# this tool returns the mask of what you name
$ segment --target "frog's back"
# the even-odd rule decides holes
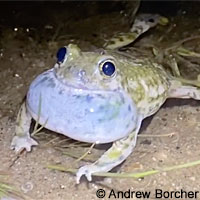
[[[170,86],[170,77],[162,67],[162,66],[154,62],[150,59],[145,58],[137,58],[132,55],[126,54],[126,55],[119,53],[114,53],[123,64],[122,64],[119,72],[122,78],[121,82],[126,92],[130,95],[137,107],[139,111],[144,117],[149,116],[156,112],[168,97],[168,93]]]

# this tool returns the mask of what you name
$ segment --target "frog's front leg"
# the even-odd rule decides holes
[[[92,177],[91,177],[93,173],[102,172],[107,172],[121,163],[131,154],[136,144],[137,136],[138,133],[140,128],[142,119],[140,119],[137,124],[136,127],[127,137],[117,141],[113,143],[112,147],[107,151],[95,162],[89,165],[86,165],[80,168],[76,174],[76,177],[77,185],[78,183],[79,185],[81,176],[85,175],[87,177],[88,181],[92,181]]]
[[[31,151],[31,147],[34,145],[38,145],[38,144],[35,140],[30,137],[30,133],[29,131],[32,117],[31,116],[26,107],[26,103],[24,102],[21,106],[19,111],[18,114],[16,124],[15,135],[13,139],[12,140],[11,145],[11,149],[15,150],[15,152],[19,152],[24,149],[27,151]]]

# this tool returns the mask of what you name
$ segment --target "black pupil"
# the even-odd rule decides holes
[[[150,18],[149,21],[149,22],[154,23],[154,19]]]
[[[104,74],[108,76],[112,76],[113,75],[115,71],[115,67],[113,63],[111,62],[105,62],[103,65],[102,70]]]
[[[67,51],[65,47],[63,47],[59,49],[57,53],[57,61],[58,63],[62,63],[64,61],[66,53],[67,53]]]

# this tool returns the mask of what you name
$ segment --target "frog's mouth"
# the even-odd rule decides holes
[[[61,84],[59,80],[55,77],[53,72],[50,70],[38,76],[31,84],[27,97],[27,102],[28,108],[34,119],[38,119],[37,113],[40,101],[41,100],[40,124],[44,124],[47,119],[45,127],[49,129],[63,134],[77,140],[88,142],[108,143],[124,137],[135,127],[136,117],[136,108],[128,95],[121,91],[109,91],[97,90],[93,91],[83,88],[79,88],[69,85]]]

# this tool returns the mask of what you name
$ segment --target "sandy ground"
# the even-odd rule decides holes
[[[9,173],[8,180],[24,194],[33,199],[49,200],[56,199],[61,200],[72,199],[98,199],[96,193],[98,189],[104,189],[106,192],[106,197],[101,199],[108,199],[111,189],[118,191],[151,191],[150,199],[155,199],[155,189],[161,189],[165,191],[183,190],[188,191],[200,191],[200,166],[170,171],[148,176],[142,179],[114,179],[109,178],[96,180],[89,184],[84,178],[79,186],[75,184],[75,176],[70,174],[51,170],[46,168],[47,164],[56,164],[67,166],[75,160],[65,155],[50,146],[41,145],[49,141],[42,141],[38,147],[34,148],[31,153],[23,153],[17,156],[10,148],[10,143],[14,133],[17,113],[20,105],[32,80],[43,71],[52,67],[56,61],[55,57],[57,48],[73,41],[79,44],[82,49],[87,49],[94,50],[96,46],[100,47],[103,42],[102,38],[108,37],[120,29],[127,30],[129,26],[122,21],[119,16],[113,13],[112,20],[108,21],[108,16],[100,16],[89,19],[81,20],[76,20],[68,25],[67,33],[64,40],[57,40],[55,35],[55,40],[43,41],[39,42],[24,29],[19,29],[15,32],[9,28],[4,29],[2,33],[0,59],[0,164],[0,171],[5,171]],[[198,160],[200,156],[200,152],[199,148],[200,144],[200,113],[199,102],[194,100],[178,100],[173,99],[167,101],[163,107],[154,116],[144,120],[141,132],[139,139],[134,152],[117,170],[121,172],[140,172],[153,169],[162,169],[163,167],[176,165]],[[179,31],[183,33],[180,38],[189,35],[198,35],[200,31],[200,27],[184,31]],[[178,27],[174,25],[173,37],[175,38]],[[154,29],[145,37],[150,37],[158,29]],[[134,196],[132,199],[141,199]],[[196,199],[200,199],[200,193],[197,197]],[[187,21],[184,26],[188,27]],[[111,199],[115,199],[111,194]],[[173,135],[172,137],[168,136],[169,134]],[[82,161],[80,165],[85,164]],[[116,27],[117,21],[119,25]],[[164,35],[165,30],[162,30]],[[154,137],[157,135],[161,137]]]

